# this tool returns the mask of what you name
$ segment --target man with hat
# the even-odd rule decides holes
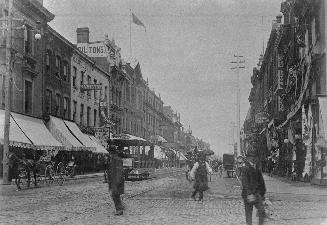
[[[124,192],[124,181],[123,166],[123,162],[122,158],[124,157],[123,147],[118,145],[117,149],[114,145],[109,147],[110,159],[108,173],[108,180],[109,192],[111,192],[111,196],[114,202],[115,207],[116,211],[115,215],[123,215],[123,210],[124,208],[121,199],[120,195],[125,193]]]
[[[265,212],[263,204],[264,196],[266,192],[265,182],[261,171],[259,167],[259,161],[256,153],[253,147],[250,145],[246,154],[246,159],[244,156],[243,158],[245,166],[242,171],[242,197],[244,200],[246,220],[246,225],[252,225],[252,218],[253,206],[257,207],[259,218],[259,224],[262,225],[264,222],[265,216]]]

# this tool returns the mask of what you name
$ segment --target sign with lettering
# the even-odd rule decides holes
[[[89,56],[90,57],[107,57],[108,55],[108,51],[106,46],[105,46],[103,42],[98,42],[96,43],[79,43],[77,44],[77,48],[85,54]]]
[[[81,86],[80,84],[80,89],[85,91],[86,90],[102,90],[102,84],[82,84]]]

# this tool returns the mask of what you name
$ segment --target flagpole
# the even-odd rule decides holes
[[[131,33],[131,29],[132,17],[131,8],[130,10],[130,60],[132,60],[132,48]]]

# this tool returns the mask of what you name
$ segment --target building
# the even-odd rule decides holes
[[[78,124],[82,130],[86,131],[89,129],[89,133],[92,129],[89,128],[98,128],[105,126],[106,120],[108,120],[109,115],[110,95],[110,75],[101,68],[91,59],[79,50],[75,49],[71,62],[71,91],[72,95],[71,108],[71,120]],[[87,90],[84,88],[90,88]]]
[[[54,15],[42,6],[42,1],[31,0],[23,1],[14,0],[13,3],[13,17],[16,21],[12,23],[13,27],[12,38],[12,48],[14,51],[12,69],[13,84],[11,90],[12,94],[11,105],[11,111],[20,113],[31,116],[42,118],[43,114],[43,105],[42,94],[40,94],[39,90],[43,90],[44,80],[43,62],[46,39],[44,37],[47,24],[49,22],[54,18]],[[5,88],[4,77],[6,73],[5,64],[0,64],[0,80],[1,96],[0,101],[1,109],[4,109],[5,103]],[[0,37],[1,51],[1,62],[6,62],[5,44],[6,42],[5,33],[4,31]],[[0,6],[0,17],[3,18],[8,15],[8,1],[1,1]],[[36,39],[35,36],[36,33],[41,34],[41,39]]]
[[[254,68],[251,80],[253,87],[249,97],[250,107],[247,119],[244,124],[244,135],[249,137],[248,140],[256,144],[257,150],[260,146],[265,146],[264,151],[257,151],[267,166],[269,156],[276,157],[280,162],[280,166],[276,170],[278,175],[288,176],[293,172],[297,172],[298,179],[305,180],[310,180],[314,183],[326,183],[327,175],[325,165],[325,157],[326,141],[323,120],[326,114],[326,65],[325,48],[326,44],[325,27],[325,18],[326,6],[324,1],[318,0],[307,2],[298,0],[294,1],[287,0],[281,3],[281,11],[284,16],[278,16],[274,22],[265,53],[257,68]]]
[[[71,108],[70,104],[71,100],[71,58],[75,47],[68,41],[62,36],[50,27],[50,26],[46,26],[46,31],[45,42],[46,40],[45,48],[44,71],[44,82],[43,115],[48,116],[53,116],[68,120],[70,120]]]

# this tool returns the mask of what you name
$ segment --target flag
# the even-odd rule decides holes
[[[143,26],[146,32],[146,27],[145,26],[141,21],[141,20],[137,18],[134,14],[133,12],[132,15],[132,19],[133,23],[134,23],[140,26]]]

